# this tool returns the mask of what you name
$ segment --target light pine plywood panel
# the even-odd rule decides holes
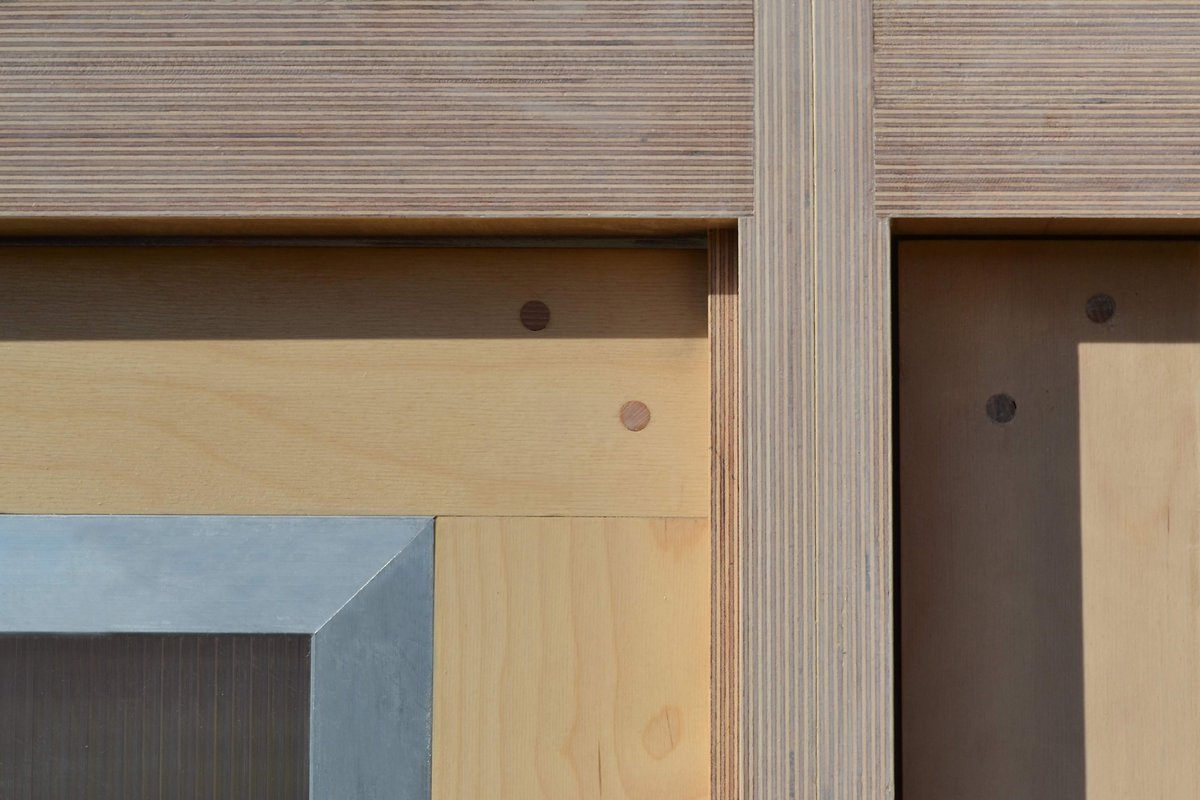
[[[1200,163],[1195,156],[1197,128],[1200,124],[1200,6],[1190,0],[1027,0],[1020,2],[941,0],[875,0],[875,75],[877,203],[880,214],[910,217],[1153,217],[1198,216],[1200,206]]]
[[[1200,341],[1200,246],[1186,242],[904,242],[899,251],[900,527],[899,531],[901,759],[904,795],[937,800],[965,797],[1076,800],[1124,796],[1192,797],[1177,790],[1195,777],[1194,766],[1177,758],[1166,772],[1161,759],[1181,747],[1194,752],[1196,687],[1195,535],[1194,441],[1195,387],[1174,350],[1193,351]],[[1003,393],[1015,400],[1015,417],[1003,425],[988,418],[988,398]],[[1115,316],[1099,324],[1088,317],[1088,301],[1103,293],[1115,301]]]
[[[871,2],[758,0],[756,7],[756,213],[739,226],[743,437],[742,563],[743,625],[742,796],[748,800],[813,797],[882,798],[894,794],[892,682],[890,388],[890,296],[887,225],[876,218],[872,201]]]
[[[598,798],[673,800],[710,797],[710,536],[708,519],[441,518],[437,521],[434,746],[434,800],[487,797],[503,800]]]
[[[484,514],[707,515],[709,508],[709,351],[706,320],[707,274],[704,252],[676,250],[69,248],[0,249],[0,373],[5,377],[0,428],[7,443],[0,465],[0,511],[32,513]],[[631,399],[646,403],[653,417],[647,429],[633,434],[620,423],[620,407]],[[519,321],[522,304],[534,299],[546,302],[552,315],[547,329],[531,333]]]
[[[526,217],[639,216],[730,217],[751,211],[752,7],[732,0],[495,0],[428,3],[411,0],[359,3],[282,0],[246,3],[187,0],[20,0],[0,5],[0,136],[0,217],[304,217],[489,216]]]
[[[1200,795],[1200,635],[1200,344],[1086,344],[1079,348],[1084,694],[1084,729],[1088,765],[1086,787],[1088,800],[1117,800],[1136,796],[1183,800]],[[1198,303],[1195,293],[1182,301],[1192,311]]]

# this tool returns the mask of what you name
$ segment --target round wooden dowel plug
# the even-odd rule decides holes
[[[1017,407],[1016,401],[1009,395],[1001,393],[991,396],[988,400],[986,406],[986,413],[991,420],[998,424],[1007,424],[1015,418]]]
[[[634,432],[644,430],[649,424],[651,420],[651,413],[649,408],[643,403],[639,401],[631,401],[624,404],[620,411],[620,419],[625,428]]]
[[[1116,304],[1114,298],[1106,294],[1098,294],[1091,297],[1087,302],[1085,308],[1085,312],[1087,316],[1093,323],[1102,324],[1111,320],[1115,314]]]
[[[548,306],[543,301],[533,300],[525,303],[520,310],[520,319],[523,326],[530,331],[541,331],[548,326],[551,314]]]

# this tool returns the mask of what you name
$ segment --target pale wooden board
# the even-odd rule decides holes
[[[1195,154],[1195,132],[1200,123],[1200,4],[1186,0],[875,0],[874,79],[878,210],[885,215],[907,217],[1200,217],[1200,163]]]
[[[437,523],[433,799],[555,800],[625,798],[632,800],[679,800],[710,797],[710,540],[708,519],[502,519],[441,517]]]
[[[332,2],[321,0],[264,0],[253,4],[199,0],[13,0],[0,4],[0,187],[0,216],[304,217],[491,216],[516,217],[654,216],[729,217],[751,211],[753,6],[736,0],[487,0]]]
[[[900,702],[903,795],[927,800],[1138,797],[1191,798],[1196,793],[1175,791],[1196,775],[1192,758],[1178,758],[1164,774],[1162,758],[1195,746],[1196,658],[1196,588],[1184,563],[1168,563],[1173,556],[1195,558],[1194,473],[1196,385],[1168,352],[1200,343],[1200,246],[1181,242],[904,242],[899,254],[900,414]],[[989,395],[1005,391],[1017,401],[1017,416],[1007,425],[994,424],[984,411]],[[1116,316],[1106,325],[1088,321],[1084,304],[1099,291],[1116,299]],[[1180,504],[1171,535],[1159,524],[1164,502]]]
[[[1084,707],[1088,800],[1121,800],[1137,797],[1189,800],[1200,795],[1200,589],[1200,344],[1096,344],[1084,344],[1079,349],[1084,681]],[[1194,293],[1180,301],[1194,312],[1198,300]]]
[[[890,297],[887,223],[877,218],[873,207],[871,70],[872,12],[870,0],[756,0],[756,214],[739,225],[744,469],[742,473],[743,765],[742,796],[749,800],[788,798],[881,798],[893,795],[890,336]]]
[[[38,513],[159,513],[707,515],[709,508],[709,365],[704,252],[644,250],[12,248],[0,250],[0,377],[0,430],[6,443],[0,458],[0,511]],[[552,311],[550,328],[533,334],[519,323],[519,309],[529,299],[543,299]],[[627,400],[643,400],[654,415],[648,429],[632,434],[620,424],[619,409]]]

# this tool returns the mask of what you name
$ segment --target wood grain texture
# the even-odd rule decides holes
[[[615,798],[674,800],[710,797],[710,537],[708,519],[534,519],[440,518],[437,522],[434,746],[434,799],[557,800]]]
[[[752,8],[732,0],[493,0],[428,3],[411,0],[363,3],[275,0],[248,4],[194,0],[18,0],[0,5],[0,187],[0,216],[261,217],[503,216],[508,217],[652,216],[729,217],[748,212],[751,204]]]
[[[709,355],[706,318],[707,274],[704,252],[677,250],[436,249],[9,248],[1,251],[5,291],[0,301],[0,372],[4,381],[0,428],[7,443],[0,461],[0,511],[25,513],[488,514],[707,515],[709,508]],[[548,329],[533,334],[520,323],[521,306],[534,297],[547,303],[553,315]],[[647,403],[654,420],[635,434],[622,427],[618,411],[630,399]]]
[[[871,5],[868,1],[799,3],[792,0],[757,0],[756,5],[756,215],[739,226],[744,435],[743,512],[744,723],[742,796],[749,800],[810,797],[881,798],[893,795],[890,490],[890,312],[887,231],[872,207],[871,68]]]
[[[716,230],[709,233],[709,338],[711,350],[712,426],[711,522],[712,526],[712,692],[713,714],[712,795],[717,798],[737,798],[740,786],[742,718],[742,646],[741,579],[743,543],[741,529],[741,414],[740,331],[738,285],[738,248],[736,231]]]
[[[1085,742],[1088,756],[1087,799],[1108,800],[1138,796],[1183,800],[1200,796],[1200,663],[1200,388],[1200,343],[1183,344],[1085,344],[1079,349],[1080,433]],[[1191,314],[1196,302],[1193,296],[1185,301]]]
[[[1200,728],[1200,674],[1196,474],[1197,354],[1200,341],[1200,246],[1186,242],[990,242],[903,242],[899,254],[900,410],[900,678],[904,796],[939,800],[964,797],[1075,800],[1137,796],[1181,799],[1197,795],[1196,735]],[[1003,391],[1016,401],[1016,416],[1003,426],[987,418],[987,399]],[[1088,300],[1101,292],[1114,298],[1116,314],[1100,325],[1087,317]]]
[[[712,364],[713,418],[713,500],[709,518],[713,526],[713,798],[738,798],[742,753],[742,484],[739,479],[742,472],[742,334],[738,308],[738,247],[737,230],[712,230],[708,236],[708,335]]]
[[[323,217],[270,218],[264,217],[144,216],[140,217],[86,216],[0,217],[0,240],[22,238],[151,237],[193,237],[209,239],[263,237],[294,238],[372,238],[479,237],[483,238],[608,237],[645,237],[649,240],[675,236],[703,236],[712,228],[736,229],[736,222],[732,219],[669,217],[580,218],[442,217],[362,217],[330,216],[330,208]]]
[[[898,238],[948,238],[963,237],[986,238],[1119,238],[1200,237],[1200,217],[1130,217],[1122,218],[1100,217],[1039,218],[1033,217],[983,218],[924,218],[891,219],[891,231]]]
[[[878,211],[887,216],[969,217],[976,216],[1197,216],[1200,212],[1200,163],[1195,156],[1197,128],[1200,124],[1200,6],[1190,0],[1028,0],[1016,3],[991,0],[875,0],[875,74]]]
[[[0,794],[5,800],[171,798],[183,800],[303,800],[308,797],[309,641],[304,636],[122,636],[93,637],[0,636]]]

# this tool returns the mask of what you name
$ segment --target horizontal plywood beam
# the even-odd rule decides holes
[[[250,216],[638,216],[731,217],[751,211],[753,10],[740,0],[696,0],[683,7],[673,0],[516,0],[366,3],[276,2],[245,5],[127,0],[61,0],[53,4],[22,2],[0,4],[0,125],[6,145],[0,153],[0,216],[48,215],[245,217]]]
[[[875,203],[881,215],[908,217],[1139,217],[1200,216],[1200,165],[1195,157],[1195,131],[1200,115],[1200,95],[1193,80],[1200,68],[1200,6],[1189,0],[1028,0],[1021,2],[938,0],[875,0],[874,5],[874,83]]]

